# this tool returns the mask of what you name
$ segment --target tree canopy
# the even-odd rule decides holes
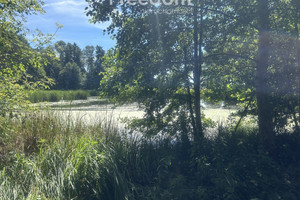
[[[235,102],[245,106],[245,112],[257,115],[261,141],[268,147],[272,146],[273,135],[286,125],[289,119],[293,119],[295,130],[299,125],[299,39],[299,4],[295,1],[248,0],[244,1],[228,0],[192,1],[193,5],[167,5],[163,3],[155,5],[149,4],[145,5],[137,4],[133,5],[129,2],[115,1],[111,4],[107,1],[102,0],[98,1],[88,0],[89,5],[87,9],[87,15],[91,16],[94,23],[110,21],[110,25],[106,31],[117,39],[117,44],[115,49],[106,54],[104,63],[105,69],[101,83],[102,94],[122,102],[134,100],[144,104],[146,113],[142,127],[155,134],[163,130],[175,133],[173,129],[175,123],[183,123],[178,116],[184,115],[187,120],[187,128],[192,130],[195,140],[203,138],[203,115],[201,111],[200,101],[204,99],[214,101],[226,100],[226,103]],[[176,9],[178,12],[166,12],[167,9]]]
[[[26,72],[29,68],[38,70],[43,65],[47,62],[42,55],[42,52],[32,48],[24,37],[29,34],[29,30],[24,25],[24,21],[26,20],[26,16],[30,14],[35,14],[39,12],[43,12],[42,7],[42,2],[38,0],[27,1],[15,0],[16,1],[3,0],[0,4],[0,18],[1,22],[0,31],[0,75],[0,102],[1,114],[3,114],[14,109],[18,106],[23,107],[27,105],[26,97],[25,88],[30,89],[42,84],[49,82],[46,80],[39,80],[39,82],[31,80],[31,76]],[[42,37],[39,41],[43,41]],[[39,43],[35,44],[39,46]]]

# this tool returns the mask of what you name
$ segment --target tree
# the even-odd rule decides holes
[[[256,92],[258,111],[258,116],[259,134],[263,143],[268,147],[273,146],[274,139],[273,138],[274,135],[272,121],[272,109],[270,95],[270,91],[268,88],[268,75],[270,43],[270,37],[268,33],[270,29],[270,23],[269,16],[270,18],[269,7],[269,0],[258,0],[258,17],[259,33],[258,50],[257,67],[256,72],[257,70],[257,76],[256,80],[257,80]]]
[[[48,62],[44,67],[45,72],[47,77],[53,79],[54,85],[50,87],[52,88],[50,89],[59,89],[60,85],[59,84],[59,72],[60,72],[62,67],[60,62],[60,58],[59,58],[55,56],[50,56],[56,54],[54,49],[52,46],[48,46],[48,47],[42,50],[43,51],[45,52],[44,55],[48,61]]]
[[[83,74],[84,73],[86,72],[86,68],[85,70],[84,65],[82,61],[82,52],[79,46],[75,43],[74,42],[71,48],[72,55],[72,59],[71,60],[77,64]],[[67,47],[71,46],[69,45],[71,44],[67,44]]]
[[[104,56],[105,52],[102,48],[102,47],[97,45],[96,48],[92,46],[86,46],[84,50],[83,49],[85,59],[85,63],[87,71],[86,88],[91,89],[98,89],[99,87],[101,78],[100,73],[101,72],[103,71],[102,66],[102,57]]]
[[[67,63],[72,62],[76,63],[76,65],[82,70],[80,71],[84,73],[85,71],[84,65],[82,59],[82,52],[79,46],[75,43],[71,44],[72,43],[67,43],[67,44],[63,41],[59,41],[55,43],[55,50],[58,52],[60,60],[62,66],[65,66]]]
[[[86,66],[84,67],[88,70],[86,71],[91,71],[94,67],[94,63],[95,57],[94,53],[95,49],[94,46],[86,46],[83,50],[83,55],[85,63]]]
[[[190,124],[192,124],[195,140],[200,141],[203,136],[201,117],[200,96],[201,93],[202,67],[204,63],[203,56],[203,50],[207,44],[204,40],[209,40],[207,28],[204,12],[211,6],[208,2],[200,3],[195,2],[195,4],[192,8],[193,12],[192,21],[189,15],[171,15],[161,12],[169,7],[164,5],[156,6],[144,6],[136,5],[132,7],[128,4],[120,5],[122,15],[116,9],[119,5],[116,4],[111,6],[107,5],[105,1],[87,1],[91,4],[88,14],[92,16],[95,21],[104,21],[112,18],[113,24],[108,28],[108,32],[114,32],[114,29],[119,29],[115,36],[118,40],[115,55],[109,54],[104,64],[108,68],[103,77],[112,77],[102,81],[103,93],[111,96],[118,95],[119,99],[127,101],[134,99],[146,105],[146,128],[152,132],[158,132],[162,130],[172,129],[172,125],[180,112],[190,116]],[[114,89],[110,89],[104,85],[112,86],[110,81],[116,84]],[[150,13],[144,13],[144,9],[150,10]],[[117,76],[118,84],[112,76]],[[186,6],[176,7],[182,10]],[[99,7],[104,8],[99,10]]]
[[[26,20],[26,16],[30,14],[35,14],[39,12],[43,13],[42,6],[42,2],[39,0],[25,1],[17,0],[13,1],[3,0],[0,4],[0,18],[1,22],[0,31],[0,85],[0,106],[1,114],[4,115],[7,113],[19,108],[23,108],[28,106],[26,87],[29,90],[34,88],[42,82],[33,82],[28,79],[27,69],[30,67],[36,69],[41,67],[43,63],[48,62],[43,57],[40,51],[37,50],[30,47],[25,39],[26,35],[28,31],[24,25],[24,21]]]
[[[284,118],[295,112],[296,106],[288,95],[282,96],[280,102],[275,99],[283,88],[292,87],[293,99],[296,94],[295,90],[297,82],[294,76],[290,81],[284,80],[278,86],[278,77],[282,72],[282,66],[295,66],[295,55],[290,53],[286,59],[277,59],[284,48],[278,48],[275,41],[278,41],[278,37],[275,33],[282,31],[288,32],[298,26],[293,25],[296,20],[286,20],[297,18],[297,11],[289,12],[296,7],[291,1],[271,1],[267,0],[247,1],[226,0],[202,1],[193,1],[194,5],[190,6],[185,5],[167,6],[162,4],[154,6],[149,4],[145,6],[137,4],[133,6],[128,3],[120,4],[116,2],[111,5],[104,1],[95,1],[87,0],[89,6],[87,14],[93,17],[94,22],[111,20],[111,25],[106,30],[117,38],[116,50],[108,53],[105,57],[104,65],[106,69],[101,83],[103,94],[122,101],[134,100],[144,104],[146,113],[144,127],[153,132],[167,131],[172,132],[172,126],[178,118],[179,113],[185,113],[189,118],[189,124],[194,128],[194,139],[203,137],[202,130],[200,101],[202,92],[215,100],[221,100],[215,93],[219,93],[224,97],[229,95],[247,107],[246,112],[258,115],[259,133],[262,143],[266,146],[272,146],[275,134],[274,127],[280,125],[273,120]],[[162,9],[176,9],[191,8],[190,12],[186,13],[165,14]],[[288,74],[297,74],[296,67],[290,67]],[[286,17],[287,13],[291,13],[291,17]],[[284,40],[285,46],[290,40]],[[282,111],[285,109],[291,110],[288,112]],[[222,80],[221,84],[216,82]]]
[[[65,51],[66,47],[66,43],[63,41],[59,41],[54,44],[55,49],[59,55],[59,59],[62,64],[66,64],[68,61],[66,59]]]
[[[253,85],[256,92],[256,99],[257,103],[255,108],[258,116],[259,136],[266,149],[271,150],[274,146],[275,133],[282,129],[286,132],[286,126],[293,118],[296,129],[298,126],[296,115],[296,105],[295,100],[297,96],[297,71],[296,62],[297,54],[294,40],[282,35],[282,33],[288,35],[294,32],[294,20],[297,16],[295,7],[288,1],[283,1],[259,0],[250,2],[245,1],[242,3],[233,3],[230,10],[234,12],[235,20],[241,24],[232,30],[239,31],[238,37],[246,38],[250,36],[244,35],[242,29],[246,29],[245,33],[249,35],[253,38],[251,43],[255,44],[255,49],[248,51],[251,56],[246,56],[247,52],[239,53],[240,57],[249,58],[255,62],[255,85]],[[255,32],[249,32],[252,28]],[[254,90],[250,86],[249,91]],[[253,57],[253,52],[257,54]]]
[[[63,41],[59,41],[54,44],[55,49],[58,54],[58,58],[59,63],[53,62],[55,63],[53,63],[56,68],[60,70],[60,71],[57,78],[57,83],[58,81],[56,88],[59,89],[68,89],[77,88],[75,89],[83,88],[85,84],[86,78],[86,72],[85,65],[83,57],[83,53],[79,46],[75,43],[71,44],[72,43],[67,43],[67,44]],[[69,70],[73,71],[72,75],[74,75],[73,79],[70,75],[66,75],[66,72],[71,71]],[[79,80],[79,82],[74,85],[71,84],[71,81],[73,84],[73,80]],[[79,74],[75,72],[79,67]],[[92,64],[91,63],[91,61],[89,57],[89,64],[86,65]],[[68,78],[65,81],[64,78]]]
[[[81,73],[80,69],[76,63],[68,62],[64,67],[59,73],[59,82],[61,86],[62,89],[71,90],[69,89],[74,90],[79,89],[82,82],[81,77]]]
[[[236,66],[243,64],[240,59],[235,58],[233,66],[237,69],[238,76],[233,74],[229,75],[231,83],[227,86],[231,89],[234,88],[242,88],[243,92],[237,93],[239,97],[246,99],[255,110],[250,112],[258,115],[259,136],[266,149],[270,150],[274,147],[275,131],[279,132],[280,127],[286,131],[286,126],[293,117],[295,126],[297,129],[296,110],[295,100],[297,95],[296,87],[297,88],[297,71],[295,64],[296,57],[294,41],[285,36],[284,38],[281,33],[290,34],[294,23],[292,19],[297,16],[291,2],[285,1],[257,0],[259,1],[244,1],[239,3],[234,1],[228,1],[231,13],[230,16],[234,16],[235,22],[238,22],[238,26],[225,30],[233,30],[239,33],[233,38],[237,38],[244,42],[248,37],[247,44],[248,51],[243,51],[237,46],[231,43],[222,45],[229,46],[225,52],[240,58],[252,61],[250,67],[250,74],[256,73],[255,78],[242,84],[233,81],[241,77],[245,78],[248,77],[242,74],[246,70]],[[252,91],[256,92],[256,104],[249,102],[254,100]],[[224,52],[224,47],[220,49]],[[241,94],[248,94],[247,96]],[[226,16],[229,16],[227,12]],[[247,46],[238,44],[241,46]]]

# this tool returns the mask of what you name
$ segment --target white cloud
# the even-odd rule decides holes
[[[99,29],[103,29],[107,28],[109,24],[108,22],[95,24],[91,24],[89,21],[89,17],[87,17],[85,13],[85,7],[89,6],[88,5],[84,0],[74,0],[54,1],[52,0],[51,3],[45,1],[45,7],[44,7],[47,13],[47,14],[51,14],[53,16],[57,15],[58,17],[59,15],[58,21],[59,19],[58,23],[62,23],[64,25],[72,24],[73,25],[75,24],[81,26],[85,26],[94,27]]]
[[[87,3],[83,0],[63,0],[65,1],[57,0],[56,1],[54,0],[55,1],[52,0],[51,3],[45,3],[45,7],[47,6],[66,5],[72,5],[77,6],[86,5]]]
[[[85,18],[84,8],[88,5],[87,4],[85,1],[81,1],[69,0],[65,0],[67,1],[62,1],[51,3],[46,3],[45,5],[45,9],[56,13],[75,18]]]
[[[109,35],[103,35],[102,32],[103,29],[107,28],[110,22],[100,23],[94,24],[89,22],[89,18],[85,14],[85,8],[88,4],[83,0],[44,0],[45,4],[44,10],[47,12],[43,15],[41,14],[28,16],[28,20],[27,27],[34,31],[37,28],[44,33],[48,33],[53,34],[56,30],[56,22],[63,25],[63,28],[57,32],[57,36],[54,41],[62,40],[66,42],[76,42],[82,48],[87,45],[101,45],[104,49],[108,49],[113,47],[116,42],[111,39]]]

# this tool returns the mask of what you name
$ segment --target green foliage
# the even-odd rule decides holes
[[[63,66],[67,65],[69,63],[74,63],[80,68],[81,72],[85,72],[84,66],[82,60],[82,52],[80,48],[78,47],[76,43],[70,44],[72,43],[66,43],[62,41],[59,41],[55,43],[55,48],[59,55],[59,57],[60,61]]]
[[[10,134],[5,137],[5,143],[1,143],[0,156],[1,154],[0,199],[34,199],[38,197],[42,199],[70,199],[74,198],[87,199],[116,199],[114,193],[110,190],[112,186],[120,197],[123,194],[118,191],[123,187],[123,182],[115,177],[110,180],[111,172],[113,175],[115,169],[111,160],[110,153],[113,153],[113,146],[108,142],[103,141],[105,135],[101,133],[106,129],[99,124],[92,127],[86,128],[80,123],[75,123],[62,121],[55,113],[33,114],[29,114],[20,119],[5,119],[8,124],[3,132],[9,131],[8,127],[13,128],[13,134]],[[115,134],[107,129],[106,134],[111,135],[111,140]],[[12,152],[8,155],[2,154],[5,151]],[[105,198],[105,195],[113,195],[110,197]],[[3,124],[1,120],[1,128]]]
[[[63,90],[64,89],[72,89],[74,90],[79,89],[81,84],[82,84],[80,68],[79,67],[76,63],[70,63],[70,62],[65,65],[65,67],[60,71],[59,76],[59,82]]]
[[[35,90],[37,91],[30,92],[29,97],[28,96],[30,102],[34,103],[45,102],[57,102],[61,100],[85,100],[90,96],[95,96],[97,95],[94,91],[78,90],[73,90],[75,91],[69,90],[64,91],[62,90]]]
[[[65,121],[55,114],[51,112],[47,114],[29,114],[19,119],[1,119],[0,124],[3,141],[0,141],[0,157],[1,161],[0,180],[0,199],[70,199],[74,198],[83,199],[201,199],[279,199],[298,199],[300,186],[299,167],[299,141],[295,136],[281,135],[276,138],[276,151],[272,154],[268,154],[257,140],[257,130],[245,127],[238,132],[233,134],[225,128],[219,128],[218,134],[211,139],[206,138],[199,149],[195,150],[191,145],[189,139],[178,138],[176,139],[164,136],[148,137],[130,137],[127,132],[124,136],[116,130],[103,124],[97,124],[85,127],[81,122]]]
[[[86,89],[95,90],[99,88],[101,77],[99,73],[103,71],[102,62],[102,58],[105,53],[101,46],[86,46],[82,51],[76,43],[66,43],[63,41],[59,41],[54,44],[54,47],[48,47],[48,51],[53,51],[56,53],[57,57],[51,61],[48,65],[44,67],[47,75],[55,80],[55,85],[50,88],[53,89],[63,89],[67,90],[76,89]]]
[[[24,25],[27,15],[42,12],[42,2],[38,0],[26,1],[14,0],[16,1],[1,1],[0,6],[0,18],[1,22],[0,31],[0,90],[0,105],[1,115],[5,115],[23,109],[29,109],[27,98],[27,94],[25,89],[30,90],[38,88],[47,88],[47,85],[51,84],[51,80],[44,76],[45,74],[41,67],[47,63],[47,59],[45,59],[42,52],[37,49],[32,48],[29,44],[26,38],[30,33]],[[37,37],[33,37],[37,48],[38,46],[44,45],[46,41],[49,41],[49,36],[45,36],[41,34]],[[38,75],[39,76],[33,78],[32,75]]]
[[[96,1],[88,0],[87,14],[96,22],[110,21],[111,25],[107,29],[117,40],[116,49],[109,51],[103,58],[104,52],[101,47],[86,47],[83,53],[77,45],[60,41],[55,44],[55,51],[52,47],[42,48],[44,44],[38,37],[33,40],[39,44],[34,50],[25,39],[26,31],[22,24],[27,14],[42,11],[40,1],[3,0],[0,4],[1,25],[0,30],[0,110],[0,199],[208,199],[299,199],[300,184],[299,139],[299,51],[299,4],[296,0],[286,1],[250,0],[240,1],[232,0],[194,1],[193,12],[179,17],[175,14],[158,13],[167,7],[163,4],[156,6],[149,5],[145,8],[152,11],[145,14],[143,6],[120,5],[121,1],[110,5],[104,0]],[[33,89],[51,82],[46,76],[54,78],[57,88],[76,89],[84,87],[96,89],[101,78],[101,95],[122,103],[136,101],[145,107],[145,119],[134,120],[131,125],[137,132],[123,134],[109,126],[98,124],[88,126],[79,121],[64,120],[52,113],[31,114],[28,99],[32,102],[84,99],[89,95],[84,91],[39,91],[31,93]],[[271,122],[265,130],[275,129],[278,135],[274,134],[274,145],[271,151],[265,151],[257,137],[262,135],[267,143],[271,138],[268,132],[240,126],[235,130],[220,128],[216,134],[208,138],[203,137],[195,144],[200,129],[195,128],[195,118],[201,121],[200,108],[196,108],[200,102],[200,85],[205,99],[215,102],[224,101],[245,106],[245,113],[259,114],[259,124],[265,125]],[[288,136],[286,125],[292,123],[297,132]],[[213,127],[212,121],[203,119],[203,127]],[[15,109],[22,109],[20,115],[13,117]],[[263,112],[264,105],[269,107]],[[53,57],[56,52],[59,58]]]
[[[184,112],[189,120],[187,124],[195,129],[195,121],[198,125],[200,109],[198,105],[201,98],[214,103],[224,101],[226,105],[231,104],[238,104],[246,108],[244,113],[259,116],[262,136],[268,134],[270,138],[276,133],[287,132],[286,125],[292,124],[294,129],[299,129],[300,104],[299,91],[300,84],[299,73],[300,66],[299,47],[299,4],[294,0],[290,1],[246,0],[242,2],[234,0],[194,1],[188,13],[165,13],[165,9],[183,9],[180,5],[133,5],[127,2],[116,1],[111,4],[103,0],[96,1],[86,0],[90,4],[87,8],[87,15],[92,17],[92,22],[96,23],[110,21],[110,26],[105,30],[117,39],[117,46],[105,55],[103,65],[105,70],[101,82],[101,95],[122,103],[135,101],[143,104],[145,109],[145,122],[138,125],[155,133],[168,127],[179,114]],[[261,38],[264,34],[267,42],[264,48]],[[201,96],[199,90],[199,85],[201,89]]]
[[[86,46],[84,50],[83,50],[85,58],[85,62],[87,66],[86,89],[98,89],[100,85],[100,81],[102,78],[102,76],[100,76],[100,73],[103,72],[103,68],[102,63],[103,59],[101,58],[104,56],[105,52],[102,48],[101,46],[96,46],[95,48],[92,46]]]

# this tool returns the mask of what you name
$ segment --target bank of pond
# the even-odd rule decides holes
[[[58,115],[49,110],[49,113],[32,113],[20,118],[0,118],[0,199],[4,200],[19,199],[62,199],[103,199],[107,200],[130,199],[141,199],[208,200],[227,199],[233,200],[248,199],[275,200],[284,199],[295,200],[300,199],[300,150],[299,133],[287,133],[276,136],[276,146],[272,152],[266,152],[259,142],[256,127],[241,126],[235,133],[230,126],[219,126],[214,137],[204,137],[200,145],[195,146],[189,132],[181,130],[175,133],[165,133],[158,136],[137,137],[132,130],[118,130],[113,123],[100,122],[88,125],[79,121],[75,123],[71,120],[67,123]]]

